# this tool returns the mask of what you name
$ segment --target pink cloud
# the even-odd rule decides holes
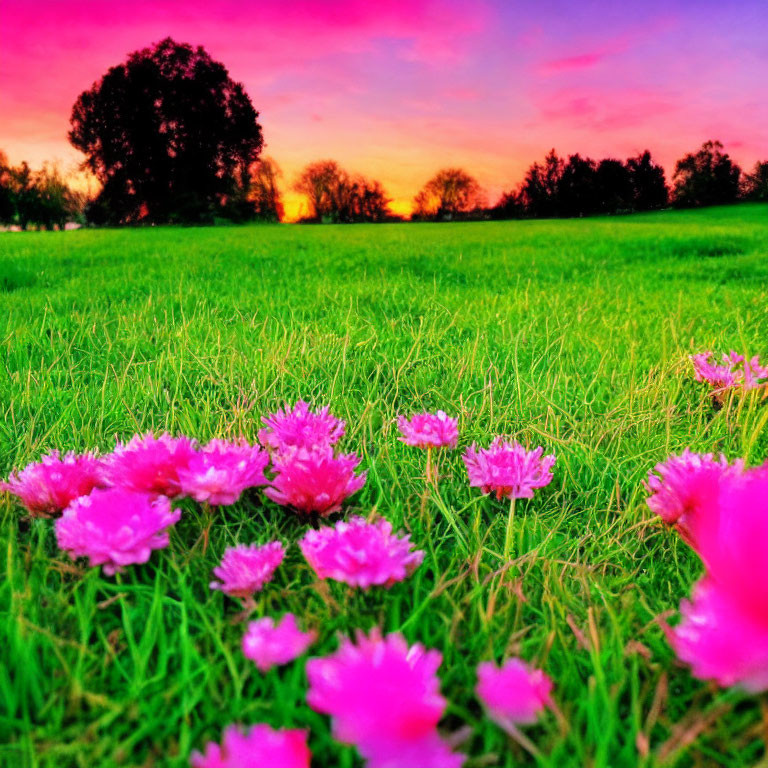
[[[540,118],[547,123],[563,124],[573,128],[590,130],[597,133],[631,128],[655,122],[675,112],[677,108],[674,100],[654,92],[637,89],[626,90],[610,96],[602,90],[576,92],[572,89],[561,89],[537,96],[537,102]]]
[[[586,39],[582,43],[582,50],[568,55],[544,59],[538,69],[544,77],[593,68],[609,59],[622,55],[657,38],[676,24],[678,19],[668,14],[652,17],[644,23],[628,31],[623,31],[605,40],[604,34],[597,40]]]
[[[594,51],[596,52],[587,53],[555,59],[543,62],[542,67],[542,72],[553,74],[561,72],[565,72],[592,67],[605,59],[610,53],[606,51]]]

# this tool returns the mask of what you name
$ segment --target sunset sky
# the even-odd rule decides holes
[[[269,154],[282,166],[287,188],[305,162],[332,157],[349,169],[380,179],[402,212],[423,182],[443,165],[462,165],[476,175],[492,199],[519,181],[526,167],[553,146],[561,153],[624,157],[648,147],[670,173],[675,160],[708,138],[719,138],[745,167],[768,157],[768,4],[763,0],[646,0],[642,3],[550,0],[407,0],[317,2],[162,0],[111,1],[0,0],[0,144],[13,162],[59,160],[66,169],[83,159],[66,139],[71,105],[79,94],[128,53],[169,35],[180,41],[202,45],[244,85],[260,115]],[[301,199],[289,193],[287,210],[294,216],[300,211]]]

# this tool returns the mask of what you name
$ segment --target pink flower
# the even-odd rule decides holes
[[[417,768],[423,765],[446,766],[461,765],[460,756],[449,762],[450,751],[439,739],[437,724],[447,704],[439,691],[439,680],[436,673],[441,661],[441,654],[417,644],[409,647],[402,635],[390,634],[383,638],[376,630],[369,635],[359,634],[355,643],[345,638],[336,653],[322,658],[311,659],[306,665],[310,686],[306,700],[313,709],[331,716],[334,737],[345,743],[354,744],[370,765],[379,768]],[[441,754],[447,759],[443,762],[438,761]]]
[[[423,737],[405,742],[399,741],[390,743],[383,740],[376,744],[375,748],[360,750],[366,759],[366,768],[461,768],[464,762],[464,755],[453,752],[451,748],[441,737],[436,729]]]
[[[733,350],[728,354],[722,354],[722,364],[718,365],[712,361],[713,353],[709,351],[695,354],[690,357],[694,367],[694,375],[696,380],[700,382],[707,382],[719,394],[730,388],[740,387],[748,390],[760,386],[763,382],[757,380],[768,378],[768,366],[761,366],[758,355],[747,361],[744,356],[738,354]]]
[[[103,472],[106,482],[110,485],[127,489],[173,497],[180,495],[179,472],[187,467],[196,454],[194,442],[186,437],[175,438],[166,433],[157,438],[150,433],[143,435],[136,435],[126,444],[118,444],[113,453],[103,458]]]
[[[245,732],[235,726],[230,726],[224,730],[221,746],[209,741],[203,754],[196,752],[191,755],[190,762],[192,768],[309,768],[311,755],[307,745],[307,730],[276,730],[265,724],[257,724]]]
[[[714,581],[706,577],[694,586],[692,600],[681,602],[682,621],[671,633],[671,641],[674,649],[680,659],[691,666],[694,676],[706,680],[713,680],[723,687],[738,685],[753,693],[768,690],[768,617],[765,612],[755,613],[744,610]]]
[[[294,614],[286,613],[277,625],[272,617],[264,617],[249,624],[242,643],[244,655],[253,661],[261,672],[265,672],[275,665],[282,665],[290,662],[303,654],[316,639],[315,631],[300,632]]]
[[[722,454],[717,459],[711,454],[697,454],[686,448],[680,456],[673,456],[655,466],[644,485],[651,494],[647,500],[648,507],[669,525],[675,525],[685,540],[695,548],[691,530],[693,517],[700,513],[705,507],[705,502],[717,493],[721,480],[724,476],[743,472],[744,464],[742,460],[736,460],[731,466]]]
[[[144,563],[148,561],[151,551],[167,547],[169,540],[167,529],[179,520],[181,511],[172,509],[168,498],[122,489],[95,489],[87,496],[81,496],[69,505],[55,524],[58,546],[73,558],[88,557],[91,566],[102,565],[105,574],[112,575],[126,565]]]
[[[484,662],[478,665],[477,670],[478,683],[476,689],[476,693],[486,709],[490,718],[501,727],[508,731],[518,725],[525,725],[535,723],[542,711],[551,704],[552,681],[544,672],[530,667],[518,658],[510,658],[500,668],[491,662]]]
[[[429,413],[416,414],[409,420],[404,416],[398,416],[398,427],[403,436],[398,439],[408,445],[423,448],[433,447],[437,448],[446,447],[455,448],[458,441],[458,419],[450,418],[443,410],[438,410],[435,414]]]
[[[309,530],[299,544],[302,553],[319,578],[329,578],[365,589],[372,585],[383,585],[388,587],[410,575],[423,560],[424,551],[413,551],[409,536],[399,537],[392,535],[392,525],[384,519],[369,524],[363,517],[351,517],[349,522],[340,521],[333,527],[324,527],[317,530]]]
[[[534,490],[548,485],[553,479],[551,469],[557,458],[553,455],[542,456],[543,448],[539,447],[532,451],[527,451],[520,443],[504,441],[501,437],[496,437],[488,449],[477,449],[475,444],[468,448],[463,457],[469,476],[470,486],[481,488],[484,494],[496,493],[497,498],[532,498]]]
[[[71,452],[61,457],[58,451],[54,450],[50,454],[42,456],[40,463],[31,463],[19,472],[12,473],[7,483],[0,483],[0,490],[8,491],[19,498],[32,517],[47,517],[60,512],[78,497],[86,495],[101,485],[101,461],[92,454],[86,453],[78,455]]]
[[[728,356],[724,355],[723,357],[725,365],[719,366],[710,361],[714,354],[710,351],[696,354],[689,356],[694,366],[694,376],[697,382],[706,382],[716,389],[721,390],[735,386],[737,383],[737,378],[736,374],[732,369]]]
[[[355,454],[335,455],[331,446],[310,449],[300,448],[275,458],[274,468],[277,474],[265,492],[268,497],[277,503],[304,513],[317,513],[323,517],[339,510],[344,500],[359,490],[365,483],[367,472],[355,476],[354,471],[361,461]]]
[[[327,405],[316,412],[309,411],[309,404],[300,400],[291,411],[287,406],[268,417],[263,417],[262,421],[267,426],[258,433],[259,440],[262,444],[275,450],[282,450],[288,448],[303,448],[310,449],[317,446],[334,445],[345,433],[345,422],[331,415]]]
[[[718,590],[723,591],[746,612],[754,616],[768,615],[768,559],[764,556],[768,543],[768,474],[765,467],[757,467],[738,474],[725,475],[716,493],[704,503],[700,519],[694,530],[696,549],[706,568],[707,574],[717,585]]]
[[[190,496],[199,502],[206,502],[212,505],[230,505],[235,503],[247,488],[264,485],[268,482],[264,472],[270,460],[268,453],[259,446],[251,446],[247,441],[231,442],[220,440],[212,440],[189,460],[187,465],[179,469],[178,474],[182,494]]]
[[[745,361],[742,357],[743,367],[743,387],[748,390],[753,389],[766,384],[765,379],[768,379],[768,366],[760,366],[759,356],[753,356],[749,361]],[[735,355],[732,351],[731,356]],[[764,381],[757,381],[759,379]]]
[[[261,590],[266,583],[270,581],[276,569],[282,561],[285,553],[282,543],[276,541],[263,545],[239,545],[226,549],[220,565],[213,570],[214,575],[221,580],[210,582],[211,590],[219,590],[233,597],[247,598]]]
[[[752,692],[768,690],[768,559],[765,554],[768,537],[768,473],[764,466],[739,473],[724,474],[715,492],[701,503],[701,509],[692,521],[695,547],[706,568],[706,575],[694,589],[692,601],[682,603],[683,622],[672,632],[673,645],[683,661],[691,665],[696,676],[717,681],[722,685],[738,685]]]

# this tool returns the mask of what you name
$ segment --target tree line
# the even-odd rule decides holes
[[[666,181],[664,169],[654,162],[648,149],[623,161],[608,157],[598,161],[575,153],[566,159],[560,158],[553,148],[542,163],[535,162],[528,170],[521,184],[515,189],[502,195],[501,199],[488,212],[491,218],[531,218],[574,217],[656,210],[672,205],[681,208],[728,204],[743,200],[768,200],[768,162],[758,162],[751,173],[744,173],[728,155],[719,141],[706,141],[696,153],[688,153],[676,163],[670,188]]]
[[[77,192],[71,188],[57,167],[50,164],[35,172],[24,162],[17,166],[10,165],[6,155],[0,150],[0,225],[7,226],[15,225],[24,230],[31,227],[48,230],[63,229],[68,222],[82,222],[86,199],[84,194]]]
[[[427,182],[414,198],[411,220],[434,221],[529,218],[563,218],[657,210],[672,205],[682,208],[734,203],[740,200],[768,200],[768,162],[758,162],[751,173],[744,173],[723,150],[721,142],[707,141],[697,152],[687,154],[676,163],[671,188],[667,184],[664,169],[654,162],[648,149],[624,161],[608,158],[598,161],[575,154],[566,159],[559,157],[553,148],[541,162],[534,162],[517,188],[504,193],[494,205],[489,205],[481,184],[462,168],[443,168]],[[379,182],[349,174],[335,162],[329,160],[310,164],[300,174],[293,188],[305,196],[309,209],[302,221],[339,223],[392,221],[398,218],[388,210],[390,199]]]
[[[204,49],[167,39],[131,54],[80,95],[73,106],[68,139],[85,156],[84,167],[100,186],[93,197],[74,191],[54,165],[33,172],[26,163],[12,167],[0,152],[0,224],[50,229],[63,227],[69,220],[101,225],[214,223],[217,219],[239,222],[252,220],[279,221],[283,218],[280,169],[274,161],[262,155],[264,144],[258,113],[242,85],[232,80],[223,64],[212,59]],[[768,200],[768,161],[757,163],[751,173],[744,173],[717,141],[706,141],[700,149],[678,160],[669,186],[663,169],[647,150],[625,160],[610,158],[596,160],[576,154],[562,159],[554,149],[528,169],[522,182],[490,205],[480,183],[466,170],[454,167],[442,169],[428,180],[413,200],[412,220],[437,220],[572,217],[654,210],[668,206],[695,207],[747,200]],[[291,187],[308,202],[304,221],[341,223],[390,221],[399,219],[390,209],[391,199],[379,181],[348,172],[331,159],[306,165]]]
[[[294,190],[304,195],[310,209],[303,221],[316,222],[345,223],[390,221],[396,219],[389,209],[390,199],[385,192],[380,182],[371,180],[361,175],[350,174],[331,159],[308,164],[301,172],[293,186]]]

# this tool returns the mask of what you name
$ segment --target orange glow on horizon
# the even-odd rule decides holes
[[[293,192],[288,192],[283,195],[284,213],[284,221],[287,223],[295,222],[308,214],[308,206],[303,196]],[[393,199],[388,206],[390,210],[393,214],[401,216],[407,219],[410,215],[413,209],[413,204],[411,199]]]

